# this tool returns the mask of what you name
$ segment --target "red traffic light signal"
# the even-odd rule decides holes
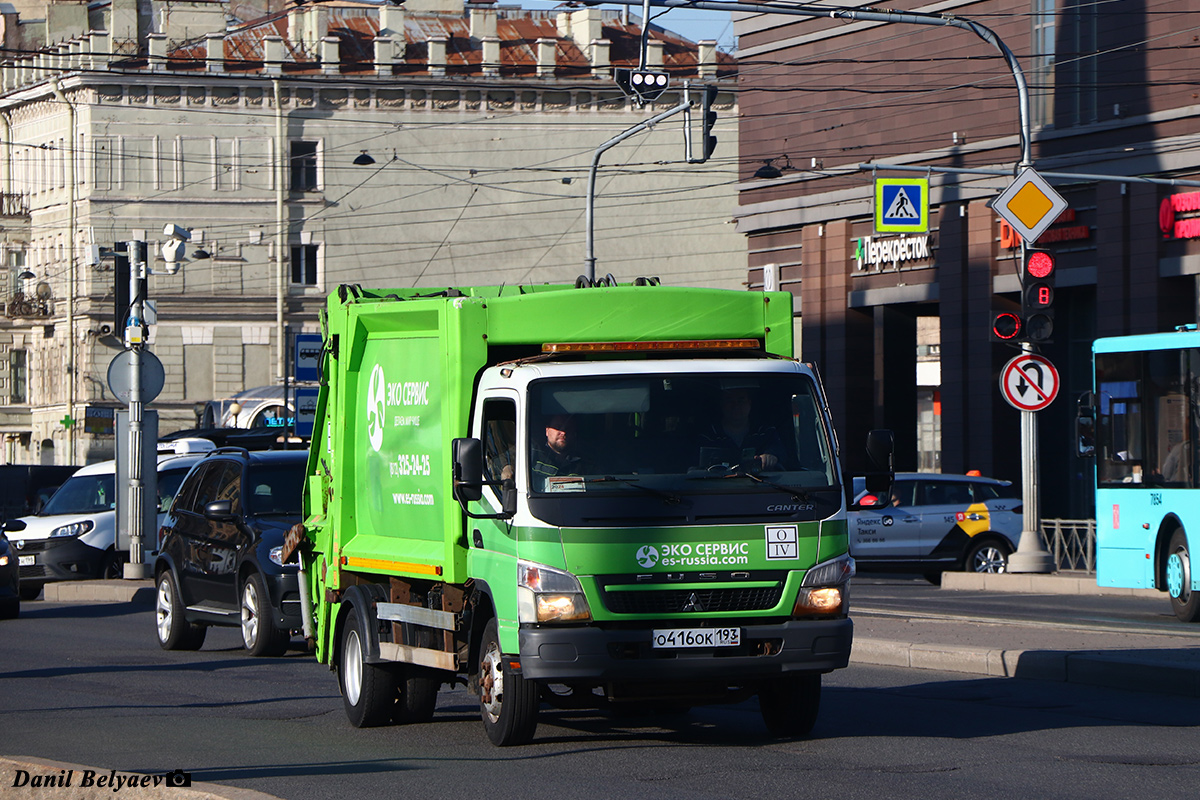
[[[1055,268],[1055,261],[1053,257],[1050,253],[1043,251],[1031,251],[1028,256],[1026,262],[1026,273],[1029,277],[1040,280],[1049,279],[1053,280],[1053,275]]]
[[[1021,317],[1013,312],[999,312],[994,315],[991,331],[992,337],[995,341],[1009,342],[1020,342],[1024,327]]]

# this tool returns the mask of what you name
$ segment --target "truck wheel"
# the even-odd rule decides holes
[[[496,746],[508,746],[528,743],[536,732],[539,700],[537,685],[511,670],[501,652],[496,619],[488,621],[483,634],[480,651],[479,684],[482,718],[489,740]]]
[[[821,688],[821,677],[819,673],[807,673],[777,678],[767,682],[760,688],[759,695],[760,710],[769,733],[776,738],[794,738],[806,736],[813,729],[819,709]]]
[[[1172,535],[1169,543],[1165,573],[1167,588],[1173,610],[1179,620],[1186,622],[1195,622],[1200,620],[1200,593],[1192,591],[1192,580],[1189,548],[1186,533],[1181,529],[1177,529]]]
[[[377,726],[389,722],[396,695],[396,683],[394,674],[388,668],[366,662],[367,650],[364,634],[361,630],[358,615],[351,609],[342,632],[338,668],[339,682],[347,716],[352,725],[359,728]]]
[[[248,575],[241,592],[240,608],[241,628],[244,647],[252,657],[280,656],[286,651],[290,638],[290,631],[277,628],[274,622],[274,615],[270,605],[269,594],[262,576],[256,572]]]
[[[968,549],[964,564],[965,571],[969,572],[990,574],[1003,573],[1007,572],[1007,561],[1012,549],[1007,545],[995,539],[988,539],[978,542]]]
[[[203,644],[206,634],[206,627],[196,623],[189,623],[184,616],[184,606],[174,578],[170,570],[166,570],[158,577],[156,593],[156,633],[161,648],[165,650],[199,650]]]
[[[20,602],[19,598],[13,598],[3,604],[0,604],[0,619],[15,619],[19,617],[20,611]]]
[[[392,720],[398,724],[408,724],[427,723],[433,718],[441,682],[438,678],[427,677],[419,667],[405,666],[400,671],[397,680],[398,695],[393,709]]]

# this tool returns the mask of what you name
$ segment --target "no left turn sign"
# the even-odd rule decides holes
[[[1015,408],[1024,411],[1039,411],[1047,407],[1055,398],[1059,390],[1060,380],[1058,372],[1049,360],[1037,354],[1023,354],[1010,360],[1001,371],[1000,380],[1000,390],[1006,401]]]

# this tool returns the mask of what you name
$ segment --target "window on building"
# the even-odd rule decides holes
[[[1061,22],[1062,28],[1059,37],[1065,51],[1069,50],[1072,56],[1058,63],[1058,84],[1061,88],[1057,112],[1060,125],[1083,125],[1097,122],[1099,117],[1097,80],[1099,56],[1097,52],[1097,5],[1089,0],[1068,0]]]
[[[23,349],[12,349],[10,353],[9,361],[10,373],[10,402],[16,404],[27,403],[27,351]]]
[[[1032,68],[1030,76],[1030,102],[1031,124],[1036,127],[1052,126],[1054,122],[1056,20],[1055,11],[1057,0],[1032,0]]]
[[[310,244],[306,245],[295,245],[291,247],[291,283],[309,286],[317,286],[319,245]]]
[[[317,157],[318,143],[314,141],[292,141],[290,145],[290,189],[294,192],[318,191],[318,162]]]

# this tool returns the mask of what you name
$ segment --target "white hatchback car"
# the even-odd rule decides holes
[[[936,581],[944,570],[963,570],[988,573],[1006,572],[1008,555],[1016,549],[1023,525],[1020,489],[1009,482],[976,476],[929,473],[897,473],[888,504],[881,507],[851,511],[848,515],[849,548],[858,566],[865,571],[917,571]],[[864,478],[854,478],[854,496],[857,500],[866,494]]]
[[[58,489],[38,514],[19,519],[26,525],[23,530],[9,534],[19,565],[21,598],[28,600],[36,598],[46,583],[87,578],[121,578],[127,555],[116,550],[116,508],[119,489],[116,485],[116,461],[105,461],[80,468]],[[175,444],[175,452],[159,453],[157,470],[158,518],[160,523],[186,473],[215,445],[205,440],[190,439]],[[152,563],[157,549],[157,524],[153,531],[147,531],[145,562]]]

